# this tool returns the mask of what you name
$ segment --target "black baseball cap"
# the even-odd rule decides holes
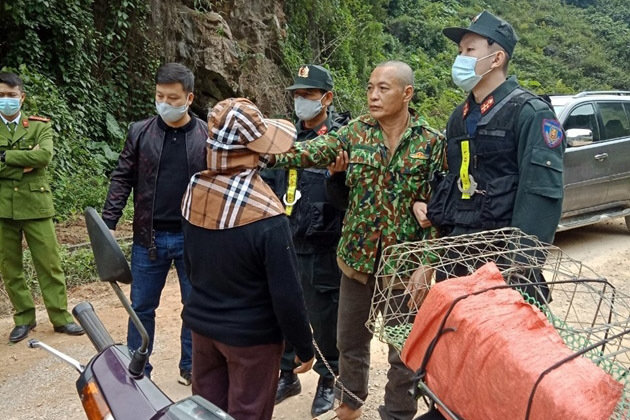
[[[286,88],[286,90],[307,89],[320,89],[326,91],[331,91],[333,88],[333,81],[331,73],[323,67],[318,65],[304,65],[299,68],[297,73],[294,77],[294,84]]]
[[[512,26],[507,22],[499,18],[487,11],[483,11],[473,19],[471,23],[467,28],[455,27],[450,27],[443,29],[443,33],[446,37],[459,44],[464,35],[468,33],[474,33],[492,40],[501,46],[508,54],[511,58],[518,39]]]

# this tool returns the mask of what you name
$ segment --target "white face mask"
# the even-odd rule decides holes
[[[486,74],[487,74],[494,69],[490,69],[481,75],[476,74],[475,69],[478,62],[497,54],[496,52],[478,59],[474,57],[458,55],[455,60],[452,67],[452,78],[455,84],[462,89],[467,92],[471,91]]]
[[[175,122],[179,120],[187,113],[189,105],[187,104],[177,107],[171,105],[165,102],[159,102],[155,102],[157,112],[162,118],[165,122],[170,123]]]
[[[296,115],[300,120],[304,121],[308,121],[312,119],[318,115],[321,111],[323,107],[321,101],[326,94],[325,94],[318,100],[310,100],[299,96],[294,99],[294,107]]]

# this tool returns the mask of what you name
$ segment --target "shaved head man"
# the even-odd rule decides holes
[[[365,326],[371,307],[371,299],[378,280],[374,276],[379,264],[381,250],[393,244],[430,238],[434,233],[430,225],[421,225],[414,214],[425,210],[430,192],[427,176],[443,165],[443,142],[440,134],[409,108],[414,90],[414,77],[412,69],[404,62],[388,61],[380,64],[371,73],[366,92],[369,114],[357,118],[335,133],[323,135],[312,140],[295,144],[290,151],[276,157],[275,167],[323,167],[335,161],[340,154],[348,156],[349,165],[345,178],[345,185],[348,189],[348,206],[337,251],[337,262],[342,272],[339,301],[337,345],[340,352],[338,388],[336,394],[341,403],[335,411],[340,420],[357,419],[361,414],[361,408],[368,395],[368,381],[371,333]],[[402,364],[395,348],[389,347],[390,366],[384,404],[377,409],[382,419],[410,420],[416,415],[417,403],[408,393],[413,383],[413,373]],[[401,288],[394,297],[403,305],[409,297]]]

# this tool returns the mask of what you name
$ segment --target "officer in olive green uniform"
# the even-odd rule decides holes
[[[26,117],[19,111],[25,96],[22,83],[18,76],[12,73],[0,73],[0,272],[15,312],[14,317],[15,327],[9,336],[10,342],[17,342],[25,338],[36,323],[34,302],[25,280],[23,268],[22,238],[23,233],[29,246],[48,315],[55,331],[73,335],[83,334],[82,328],[73,322],[73,318],[67,310],[67,300],[65,278],[61,266],[60,255],[52,218],[54,211],[50,187],[46,178],[46,168],[51,160],[53,152],[53,132],[48,119],[37,117]]]

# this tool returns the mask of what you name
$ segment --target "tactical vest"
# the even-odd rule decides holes
[[[487,230],[505,227],[510,225],[519,181],[517,123],[522,107],[537,96],[521,88],[517,87],[491,109],[487,114],[482,116],[477,126],[474,138],[468,135],[463,115],[463,103],[455,110],[449,122],[447,136],[448,140],[447,155],[449,171],[443,179],[436,185],[429,205],[428,216],[432,223],[448,232],[455,226],[462,227],[468,230]],[[468,159],[468,172],[477,184],[475,190],[467,199],[461,190],[460,171],[464,157]],[[468,140],[468,151],[463,153],[462,142]]]
[[[341,233],[341,227],[344,213],[333,206],[326,195],[325,184],[326,168],[305,168],[297,170],[297,175],[294,181],[295,190],[300,192],[300,198],[294,204],[291,213],[288,217],[296,253],[301,254],[335,252]],[[290,185],[290,178],[289,171],[265,170],[261,174],[268,183],[273,184],[274,191],[281,200],[285,199]],[[348,123],[350,118],[348,113],[338,114],[333,112],[331,126],[327,133],[335,132]],[[305,137],[298,137],[297,141],[310,140],[318,136],[310,129]]]

